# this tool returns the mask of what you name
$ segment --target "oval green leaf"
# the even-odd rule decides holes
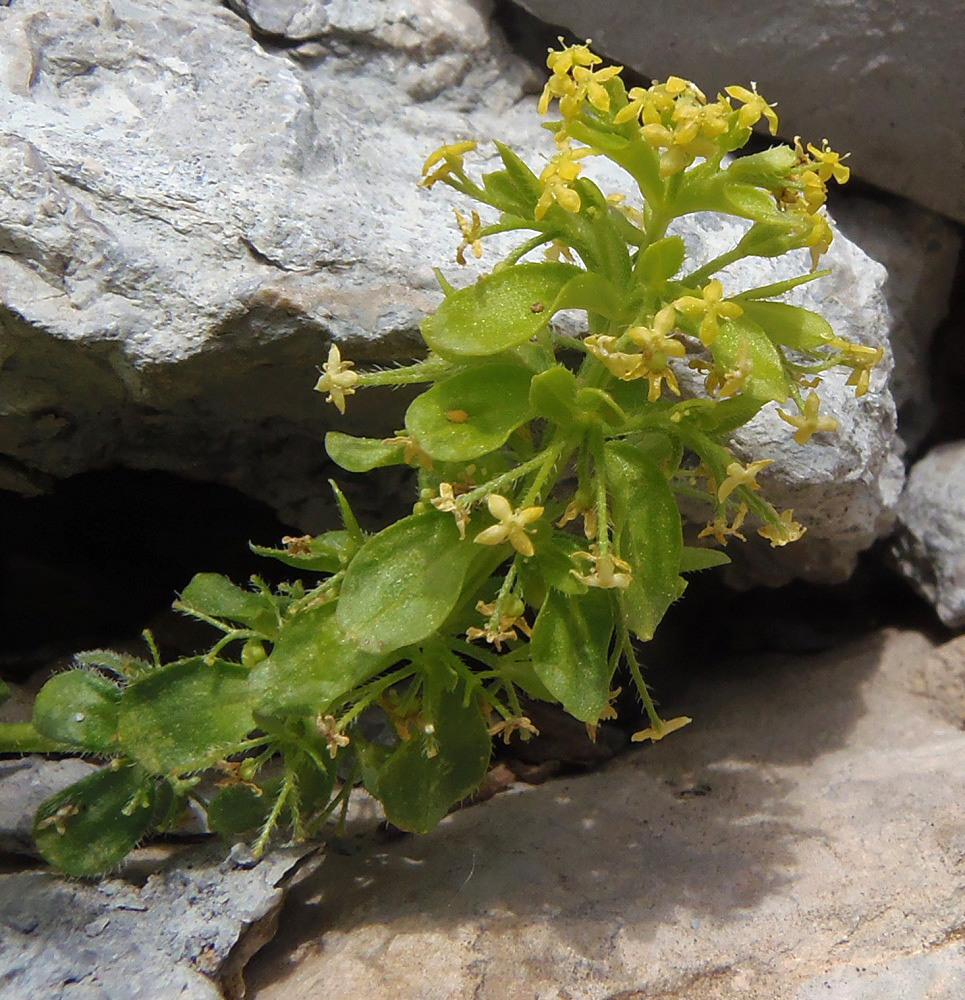
[[[440,461],[464,461],[482,456],[502,446],[513,431],[531,418],[529,394],[532,371],[518,364],[502,363],[476,366],[444,380],[417,397],[408,408],[405,418],[406,428],[430,457]]]
[[[268,658],[252,670],[249,681],[252,702],[256,712],[271,716],[320,713],[333,702],[376,674],[391,662],[388,658],[363,649],[348,637],[335,619],[335,605],[329,604],[305,610],[286,622]]]
[[[276,614],[269,598],[265,595],[244,590],[220,574],[201,573],[194,576],[174,606],[182,610],[195,610],[207,616],[240,624],[269,636],[274,635],[277,630]]]
[[[52,677],[38,693],[33,709],[33,726],[39,733],[59,742],[93,751],[106,752],[116,748],[118,728],[118,707],[122,692],[116,685],[97,673],[82,669],[75,669]]]
[[[491,741],[483,715],[475,698],[465,705],[465,688],[461,685],[453,692],[442,691],[439,695],[431,747],[423,735],[416,735],[401,744],[382,762],[368,768],[369,789],[382,802],[388,820],[401,829],[419,833],[429,832],[446,815],[451,807],[474,791],[486,775],[491,751]]]
[[[97,771],[46,800],[37,811],[33,832],[38,849],[45,859],[68,874],[79,877],[100,874],[109,870],[123,859],[150,829],[154,819],[156,794],[154,785],[137,767],[123,767],[117,770],[107,768]]]
[[[330,430],[325,436],[325,447],[329,456],[334,462],[347,471],[358,473],[364,473],[376,468],[404,464],[404,449],[401,444],[388,440],[359,437]]]
[[[568,713],[585,722],[597,723],[608,702],[612,672],[609,661],[609,649],[613,628],[613,615],[610,594],[598,589],[591,589],[582,595],[565,594],[557,590],[550,590],[534,624],[530,646],[534,670],[539,680]]]
[[[207,768],[231,752],[255,727],[249,706],[248,673],[244,668],[221,660],[208,664],[200,657],[169,664],[136,681],[123,691],[120,704],[119,730],[121,745],[126,753],[151,773],[161,775],[179,775]]]
[[[760,326],[773,343],[802,351],[812,351],[825,346],[834,338],[834,331],[826,319],[815,312],[785,303],[777,302],[740,300],[745,317]]]
[[[368,539],[353,559],[345,576],[336,613],[337,622],[351,640],[368,652],[387,653],[426,638],[442,624],[460,599],[463,582],[470,564],[479,551],[469,540],[460,540],[453,517],[432,511],[402,519]]]
[[[788,395],[788,383],[779,352],[765,333],[752,319],[742,315],[736,319],[720,322],[718,335],[709,348],[717,365],[726,370],[733,370],[741,363],[743,351],[753,367],[741,389],[741,394],[762,404],[771,401],[784,402]]]
[[[680,596],[685,582],[679,576],[683,545],[681,518],[678,507],[665,474],[657,465],[624,442],[610,442],[605,447],[605,466],[620,554],[632,567],[631,583],[623,593],[631,630],[642,640],[649,640],[670,604]]]
[[[517,265],[491,274],[447,297],[436,312],[425,320],[421,327],[424,339],[429,348],[444,358],[456,359],[494,355],[523,343],[536,334],[548,320],[548,311],[566,283],[582,271],[577,267],[557,262],[538,262]]]

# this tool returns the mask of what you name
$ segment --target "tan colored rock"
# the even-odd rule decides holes
[[[916,667],[931,654],[931,642],[917,633],[886,631],[817,657],[761,657],[724,664],[677,708],[694,717],[694,724],[662,743],[616,760],[600,772],[507,793],[448,818],[434,834],[373,846],[356,857],[330,857],[285,913],[279,938],[255,960],[248,977],[255,1000],[305,1000],[323,995],[371,1000],[632,1000],[685,997],[689,1000],[885,1000],[953,1000],[965,995],[963,948],[965,866],[965,733],[933,712],[930,702],[914,690]]]

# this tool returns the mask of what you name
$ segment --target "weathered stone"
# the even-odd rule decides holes
[[[305,848],[278,848],[257,865],[218,844],[181,851],[163,860],[149,858],[146,881],[136,859],[127,863],[122,875],[95,882],[70,881],[46,872],[30,871],[0,876],[0,998],[13,1000],[31,997],[69,1000],[237,1000],[245,994],[241,971],[253,952],[272,936],[285,889],[310,851]]]
[[[899,569],[934,606],[941,620],[951,628],[965,627],[965,442],[953,442],[935,447],[913,466],[898,506],[898,523],[892,546],[892,555]]]
[[[965,170],[965,132],[962,115],[965,104],[965,82],[959,70],[962,58],[960,8],[953,0],[927,0],[903,12],[884,0],[828,0],[819,4],[802,4],[787,0],[709,5],[698,0],[664,3],[588,5],[580,0],[518,0],[521,6],[554,25],[564,25],[580,37],[591,36],[598,50],[648,76],[663,79],[672,74],[692,79],[711,96],[731,84],[746,85],[753,78],[768,99],[777,102],[783,136],[802,134],[816,143],[826,135],[834,147],[853,150],[851,165],[857,176],[960,221],[965,221],[965,192],[960,182]]]
[[[28,757],[23,759],[0,761],[0,851],[37,857],[32,832],[36,810],[46,799],[91,773],[91,765],[77,759],[50,761],[37,757]]]
[[[962,243],[959,229],[940,216],[905,202],[882,202],[844,195],[834,201],[834,213],[838,229],[885,269],[887,276],[881,289],[887,303],[889,339],[894,357],[894,367],[888,385],[897,407],[899,435],[909,448],[916,448],[930,431],[935,415],[934,393],[929,374],[933,334],[947,315]]]
[[[378,845],[354,858],[331,858],[292,894],[278,938],[254,961],[249,977],[256,1000],[301,1000],[324,993],[364,1000],[419,996],[423,1000],[638,1000],[686,996],[688,1000],[810,1000],[817,997],[956,1000],[962,989],[962,895],[965,890],[965,732],[935,716],[908,680],[931,646],[919,634],[885,631],[821,656],[743,659],[719,668],[675,708],[693,716],[694,723],[657,745],[618,759],[594,774],[512,791],[448,818],[434,834]]]
[[[935,711],[953,725],[965,729],[965,637],[959,637],[936,648],[924,662],[916,678],[918,691],[927,698]]]
[[[536,163],[552,143],[536,124],[530,67],[513,56],[488,19],[488,5],[462,0],[433,4],[235,1],[260,34],[305,43],[281,48],[252,39],[245,21],[214,1],[173,0],[162,15],[142,0],[21,0],[0,12],[0,488],[40,491],[54,478],[109,465],[163,469],[231,484],[273,504],[285,520],[309,531],[328,526],[331,508],[321,487],[327,471],[321,440],[329,426],[382,435],[400,425],[404,394],[353,396],[345,422],[310,389],[331,339],[357,362],[403,359],[418,351],[417,323],[440,300],[429,265],[441,263],[451,280],[466,284],[478,271],[454,268],[451,193],[414,188],[426,151],[451,138],[502,136]],[[844,425],[838,436],[797,450],[773,413],[761,417],[739,447],[776,460],[769,472],[776,498],[810,526],[804,545],[744,557],[743,578],[777,582],[796,575],[835,580],[847,575],[857,553],[888,528],[901,473],[886,365],[875,378],[877,394],[856,402],[830,378],[830,409]],[[894,279],[846,239],[838,238],[828,258],[836,276],[801,291],[801,303],[828,312],[841,337],[883,345],[911,315],[923,317],[915,337],[927,336],[929,278]],[[680,226],[700,252],[738,232],[732,222],[694,217]],[[742,270],[740,281],[778,280],[803,265],[782,260]],[[894,282],[907,290],[900,313],[887,299]],[[475,154],[485,170],[496,160],[487,146]],[[494,239],[481,264],[491,266],[502,244]],[[907,397],[927,395],[916,376]]]

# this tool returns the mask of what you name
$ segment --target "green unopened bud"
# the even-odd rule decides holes
[[[781,255],[791,250],[799,249],[805,246],[808,238],[808,231],[797,225],[758,222],[754,224],[741,240],[736,249],[744,256],[772,257]]]
[[[267,654],[261,642],[255,639],[250,639],[245,644],[242,650],[241,659],[244,666],[250,669],[254,667],[267,658]]]
[[[793,149],[787,146],[781,145],[750,155],[741,157],[732,162],[727,169],[728,176],[741,182],[768,188],[778,186],[799,164],[797,155]]]

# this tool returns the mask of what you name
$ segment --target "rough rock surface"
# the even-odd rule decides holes
[[[550,23],[565,26],[581,37],[591,36],[599,50],[649,76],[662,79],[674,74],[695,80],[709,95],[752,77],[769,100],[778,102],[783,135],[828,136],[834,147],[852,149],[852,167],[860,177],[960,221],[965,221],[965,194],[960,180],[965,170],[965,80],[962,76],[961,10],[955,0],[927,0],[903,10],[888,0],[825,0],[805,5],[788,0],[743,0],[714,6],[695,0],[666,3],[589,5],[579,0],[518,0],[520,5]]]
[[[80,759],[48,760],[36,757],[27,757],[22,759],[0,761],[0,851],[36,856],[32,833],[35,811],[46,799],[91,773],[91,766]]]
[[[744,659],[721,667],[681,704],[695,723],[658,745],[624,756],[596,773],[510,793],[451,816],[431,835],[378,845],[354,858],[333,858],[292,893],[277,939],[255,959],[248,978],[256,1000],[304,1000],[318,995],[431,1000],[640,1000],[658,997],[694,1000],[957,1000],[965,991],[965,732],[945,719],[943,708],[912,690],[931,643],[918,633],[886,631],[821,656]]]
[[[899,569],[934,606],[941,620],[951,628],[965,627],[965,441],[938,445],[913,466],[898,506],[898,522],[892,546],[892,555]]]
[[[328,524],[322,435],[339,417],[311,391],[314,369],[333,339],[356,361],[405,358],[417,350],[416,324],[439,300],[429,265],[453,260],[452,199],[414,188],[425,153],[447,139],[501,135],[537,160],[543,135],[535,125],[532,70],[508,51],[483,2],[399,3],[232,2],[256,27],[213,0],[172,0],[161,15],[143,0],[18,0],[0,12],[0,488],[36,493],[56,477],[110,465],[162,469],[234,485],[272,504],[286,521],[311,532]],[[763,417],[747,448],[767,451],[777,498],[810,524],[807,546],[746,557],[745,576],[775,582],[796,574],[831,580],[847,575],[857,552],[888,528],[901,473],[889,392],[856,403],[832,387],[832,408],[845,427],[832,444],[795,450],[775,416]],[[841,336],[877,344],[910,325],[913,340],[927,338],[933,318],[919,303],[936,299],[934,275],[955,252],[950,235],[929,274],[895,278],[843,238],[832,249],[833,283],[804,290],[802,302],[830,312]],[[399,425],[404,396],[353,397],[344,429],[381,434]],[[687,224],[692,243],[706,244],[726,233],[722,223],[696,219]],[[888,287],[904,287],[900,313],[889,300]],[[461,284],[473,277],[449,267],[448,275]],[[478,155],[486,168],[494,158],[488,148]],[[917,379],[908,396],[926,395]]]
[[[234,1000],[245,995],[241,972],[249,957],[271,937],[286,886],[309,851],[304,848],[279,848],[255,866],[240,852],[208,845],[173,855],[160,865],[153,858],[139,874],[137,861],[128,862],[122,875],[95,882],[72,881],[46,872],[26,871],[0,876],[0,999],[42,998],[54,1000]]]

